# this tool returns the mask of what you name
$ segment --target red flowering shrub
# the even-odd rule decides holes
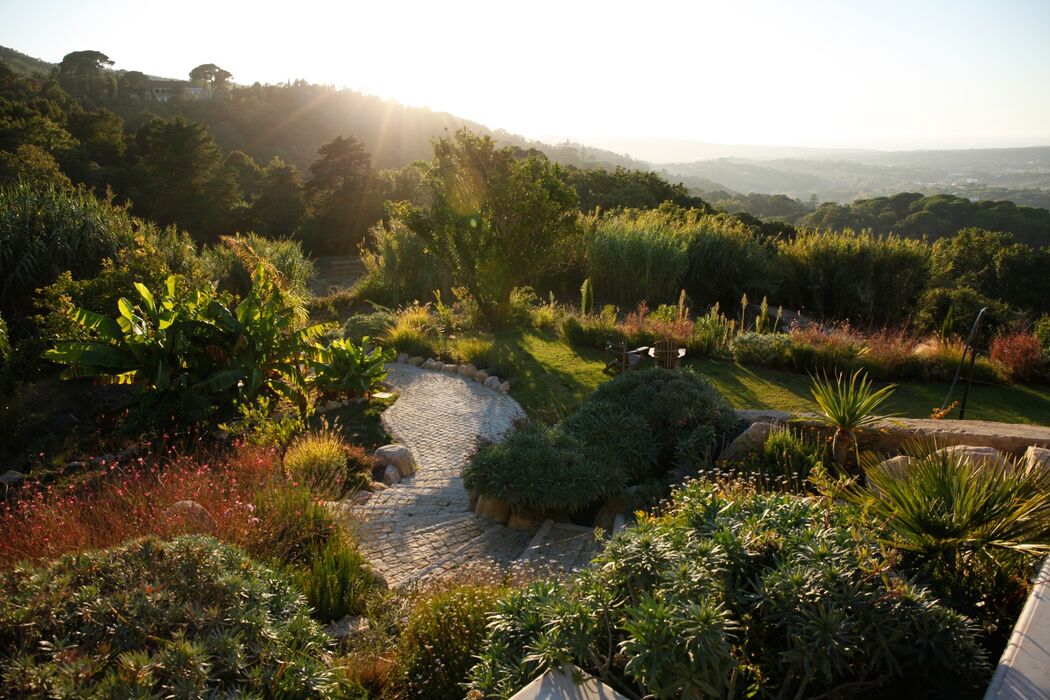
[[[134,465],[107,465],[107,475],[87,484],[78,484],[64,489],[53,486],[26,486],[15,500],[0,506],[0,570],[8,569],[19,561],[49,559],[65,553],[109,547],[132,538],[155,534],[165,539],[188,532],[208,532],[223,541],[238,544],[248,543],[262,526],[255,514],[254,497],[279,475],[277,455],[272,450],[244,449],[216,462],[185,455],[139,458]],[[195,510],[172,512],[173,504],[192,500],[204,508],[206,516]]]
[[[990,350],[991,358],[1005,378],[1012,382],[1023,382],[1046,378],[1046,362],[1039,339],[1029,331],[1011,334],[1002,334],[993,339]]]

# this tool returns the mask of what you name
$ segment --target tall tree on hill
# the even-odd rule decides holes
[[[251,211],[254,230],[264,235],[284,237],[290,236],[297,231],[302,223],[306,208],[303,198],[302,175],[295,168],[275,156],[263,171],[258,192],[252,204]]]
[[[230,72],[225,70],[214,64],[210,63],[200,65],[191,70],[189,74],[190,80],[199,84],[205,88],[216,92],[225,90],[228,86],[228,81],[234,76]]]
[[[374,189],[375,173],[371,166],[371,158],[361,142],[352,136],[345,138],[341,136],[322,146],[318,151],[319,157],[309,168],[305,189],[310,208],[309,221],[304,233],[308,246],[316,250],[353,250],[364,237],[369,229],[382,215],[381,203],[375,195]]]
[[[179,224],[200,239],[212,239],[224,232],[226,217],[237,198],[236,182],[233,173],[221,168],[223,154],[202,123],[188,123],[179,116],[169,120],[154,118],[139,128],[135,136],[135,153],[137,160],[136,185],[132,195],[138,212],[163,224]]]
[[[425,180],[431,203],[425,208],[402,203],[391,208],[451,270],[456,284],[465,288],[491,326],[500,327],[509,321],[511,290],[556,267],[562,245],[577,233],[578,198],[575,191],[562,181],[559,167],[538,154],[518,159],[511,148],[498,149],[490,136],[480,137],[465,129],[435,143],[435,156],[428,169]]]
[[[68,92],[77,97],[96,98],[112,94],[116,86],[116,79],[104,71],[115,62],[99,51],[86,50],[72,52],[64,56],[57,69],[57,78],[60,85]]]

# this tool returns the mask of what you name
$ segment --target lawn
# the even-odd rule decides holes
[[[509,330],[494,335],[495,346],[513,372],[512,393],[530,415],[549,421],[564,415],[580,403],[587,394],[609,377],[602,372],[603,354],[597,350],[571,347],[555,334]],[[757,367],[744,367],[729,361],[706,359],[690,359],[685,364],[703,372],[735,408],[772,409],[792,411],[813,411],[817,408],[809,393],[809,378],[803,374]],[[1002,386],[974,385],[969,398],[966,418],[977,420],[1050,425],[1050,391],[1024,386]],[[901,382],[888,403],[890,412],[913,418],[928,418],[932,410],[941,406],[950,383]],[[955,398],[961,398],[962,386],[956,390]]]

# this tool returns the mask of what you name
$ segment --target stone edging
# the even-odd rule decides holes
[[[1019,617],[983,700],[1041,700],[1050,698],[1050,557],[1046,557],[1041,567],[1028,599]]]
[[[400,353],[394,361],[399,364],[406,364],[423,369],[460,377],[465,381],[474,381],[482,384],[486,387],[508,395],[510,388],[510,381],[501,381],[498,376],[489,374],[484,370],[480,370],[474,365],[470,363],[459,365],[451,363],[444,363],[434,358],[426,359],[419,356],[411,357],[406,353]]]

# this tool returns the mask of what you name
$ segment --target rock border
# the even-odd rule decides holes
[[[484,370],[480,370],[474,365],[470,363],[463,364],[445,363],[435,358],[424,359],[420,356],[411,357],[406,353],[400,353],[395,360],[395,364],[406,364],[426,370],[457,376],[466,381],[475,381],[486,387],[504,394],[509,394],[511,385],[509,380],[501,381],[500,377],[490,374]]]

